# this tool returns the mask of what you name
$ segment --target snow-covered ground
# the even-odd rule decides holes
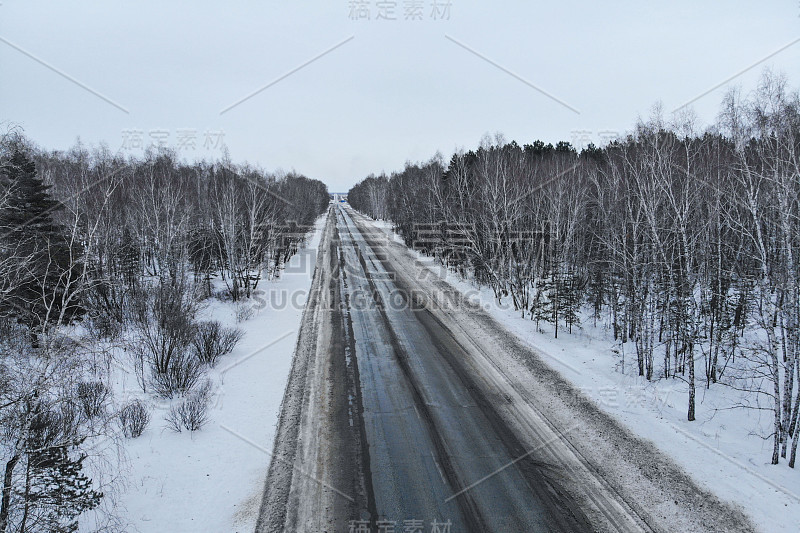
[[[451,285],[481,304],[508,330],[543,354],[544,360],[600,407],[638,435],[650,440],[671,457],[700,484],[724,499],[742,507],[763,532],[797,532],[800,522],[800,472],[789,468],[785,461],[779,465],[770,465],[772,442],[762,437],[769,434],[771,423],[770,412],[733,407],[741,403],[741,393],[719,384],[706,389],[703,382],[698,382],[696,422],[686,422],[688,384],[673,378],[649,382],[637,375],[635,353],[632,345],[624,346],[625,362],[623,367],[621,351],[601,322],[594,327],[591,318],[583,317],[583,326],[570,333],[560,327],[558,340],[554,338],[552,328],[543,324],[540,331],[529,318],[523,319],[508,299],[499,306],[489,288],[481,288],[445,269],[431,258],[417,253],[418,259]],[[375,222],[376,226],[391,233],[391,223]],[[392,234],[390,238],[403,243],[398,235]],[[704,375],[698,362],[699,380]]]
[[[236,324],[236,311],[232,303],[209,299],[199,318],[217,320],[228,326],[236,326],[244,331],[244,336],[233,352],[223,357],[209,375],[216,388],[208,423],[200,431],[176,433],[164,427],[168,403],[158,404],[152,397],[146,398],[153,408],[151,424],[140,437],[125,441],[125,489],[118,497],[117,510],[130,530],[140,532],[249,532],[253,530],[259,509],[281,402],[291,366],[297,333],[316,262],[316,252],[325,220],[324,216],[317,221],[314,232],[303,249],[293,257],[278,279],[260,282],[261,294],[249,302],[254,308],[253,317]],[[142,397],[133,374],[122,370],[116,372],[115,398]]]

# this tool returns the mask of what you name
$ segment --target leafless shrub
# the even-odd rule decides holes
[[[94,337],[98,339],[107,339],[112,340],[117,339],[124,329],[121,322],[107,315],[101,314],[97,314],[86,321],[87,327]]]
[[[149,383],[161,396],[170,397],[177,393],[184,393],[192,388],[201,376],[200,365],[188,355],[188,350],[194,336],[196,305],[187,286],[180,283],[169,285],[163,283],[156,287],[141,291],[133,300],[132,319],[136,333],[136,337],[132,347],[136,357],[137,373],[144,391]],[[145,367],[149,367],[149,379],[144,379],[147,374]]]
[[[87,310],[86,320],[84,322],[96,339],[116,339],[124,330],[125,311],[129,304],[129,293],[122,285],[107,279],[99,279],[90,284],[85,295],[85,303]]]
[[[151,366],[150,383],[153,390],[158,394],[166,398],[170,398],[187,393],[193,389],[203,376],[203,369],[200,361],[190,355],[186,349],[173,354],[169,361],[168,365],[163,371],[155,365]]]
[[[213,297],[222,302],[228,302],[233,301],[230,290],[228,289],[223,289],[219,290],[213,291]]]
[[[207,321],[201,323],[196,327],[195,334],[192,344],[193,351],[195,356],[199,361],[212,367],[216,364],[218,358],[232,351],[235,346],[241,339],[243,332],[236,328],[226,328],[216,321]]]
[[[236,319],[237,323],[243,322],[252,318],[254,314],[254,310],[251,305],[245,302],[237,302],[235,307]]]
[[[92,419],[102,414],[107,400],[112,395],[110,390],[104,383],[97,381],[91,381],[89,382],[80,382],[77,386],[76,394],[77,398],[80,403],[83,413],[87,418]]]
[[[208,422],[208,405],[211,392],[211,384],[207,380],[204,385],[177,404],[171,407],[166,416],[167,427],[176,432],[180,432],[185,429],[192,432],[199,430]]]
[[[133,400],[124,406],[119,413],[119,422],[123,433],[126,438],[136,438],[140,436],[146,428],[150,420],[150,415],[144,403],[139,400]]]

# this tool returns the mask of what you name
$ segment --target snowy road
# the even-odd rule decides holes
[[[305,312],[292,375],[286,394],[257,531],[386,531],[390,523],[398,532],[417,525],[430,532],[438,524],[449,524],[449,531],[629,531],[702,530],[712,523],[733,530],[747,530],[740,515],[693,485],[676,467],[591,409],[580,397],[561,385],[552,372],[542,372],[538,382],[524,381],[532,375],[503,354],[525,352],[505,331],[454,291],[447,289],[414,261],[410,253],[349,208],[335,206],[331,209],[319,254],[311,297]],[[630,447],[636,463],[636,452],[649,454],[646,464],[632,465],[620,456],[620,443]],[[702,499],[701,511],[686,512],[685,504],[695,498]],[[523,353],[526,360],[535,360],[535,354]]]
[[[463,358],[464,349],[429,310],[410,301],[410,292],[399,287],[347,212],[341,209],[338,225],[344,268],[343,283],[348,299],[361,385],[364,423],[369,446],[374,496],[378,517],[401,523],[406,520],[450,521],[455,531],[585,531],[587,522],[577,505],[567,499],[531,454],[525,457],[525,449],[492,410],[492,399],[484,397],[469,381],[462,379],[454,365]],[[463,489],[480,480],[484,480],[456,496]]]

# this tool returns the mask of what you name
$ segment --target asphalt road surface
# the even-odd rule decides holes
[[[566,388],[552,371],[539,370],[540,386],[524,385],[520,378],[531,370],[498,364],[500,351],[525,351],[482,311],[428,274],[406,250],[352,209],[335,204],[330,210],[319,251],[311,295],[305,310],[292,372],[284,401],[257,531],[423,531],[484,532],[605,531],[699,530],[707,519],[721,525],[713,507],[724,505],[692,484],[676,467],[593,410],[579,395],[559,396]],[[623,461],[615,471],[620,439],[658,464],[667,485]],[[710,515],[663,522],[687,503],[684,498],[702,498]],[[723,508],[731,517],[730,527],[748,522],[741,515]],[[524,353],[525,360],[534,360],[536,355]]]

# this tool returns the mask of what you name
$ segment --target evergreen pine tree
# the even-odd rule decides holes
[[[18,266],[0,311],[3,315],[15,317],[33,329],[40,327],[45,320],[57,320],[63,309],[68,320],[81,312],[78,302],[65,302],[65,281],[76,279],[79,265],[75,259],[77,253],[65,236],[63,230],[53,221],[53,214],[64,207],[50,196],[49,189],[37,175],[35,164],[21,151],[17,149],[0,171],[0,194],[4,199],[4,204],[0,210],[0,252],[4,257],[12,259]]]
[[[59,533],[72,533],[78,530],[77,516],[98,506],[103,494],[92,489],[92,482],[83,472],[84,454],[74,452],[84,439],[77,437],[74,416],[68,409],[55,410],[39,405],[30,423],[30,435],[25,452],[27,463],[23,477],[16,490],[21,511],[19,530],[44,531]]]

